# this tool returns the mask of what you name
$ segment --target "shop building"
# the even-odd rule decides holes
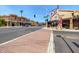
[[[10,15],[6,16],[8,15],[0,16],[0,18],[1,18],[6,21],[6,26],[26,26],[29,21],[30,23],[30,20],[25,17],[20,17],[16,15],[12,14]]]
[[[50,20],[53,24],[58,22],[58,21],[61,16],[62,24],[62,28],[75,29],[79,29],[79,10],[57,10],[55,14],[56,15],[51,16]]]

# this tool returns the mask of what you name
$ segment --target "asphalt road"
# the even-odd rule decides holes
[[[64,31],[58,32],[60,31],[53,31],[54,35],[54,39],[55,47],[55,52],[58,53],[79,53],[79,32],[74,32]]]
[[[12,27],[14,28],[0,28],[0,44],[13,39],[23,35],[26,34],[30,33],[31,32],[35,31],[42,28],[43,27],[22,27],[18,28]]]

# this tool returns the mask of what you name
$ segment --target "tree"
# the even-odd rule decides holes
[[[23,10],[20,10],[21,16],[20,21],[22,18],[22,16]],[[22,26],[22,23],[19,24]]]
[[[22,17],[23,10],[20,10],[21,16]]]
[[[6,25],[6,21],[5,20],[0,18],[0,26],[5,26]]]

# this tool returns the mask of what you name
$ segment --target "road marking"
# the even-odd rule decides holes
[[[55,47],[54,43],[53,32],[51,31],[49,43],[47,51],[47,53],[55,53]]]
[[[23,37],[30,35],[33,33],[38,31],[42,29],[37,30],[27,34],[18,37],[8,41],[0,44],[0,46],[7,44],[7,43],[10,43]],[[42,28],[43,29],[43,28]]]

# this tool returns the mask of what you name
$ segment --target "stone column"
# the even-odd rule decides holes
[[[14,22],[15,25],[13,26],[17,26],[17,22]]]
[[[70,21],[70,29],[73,29],[73,18],[71,18]]]
[[[9,21],[7,21],[7,28],[9,25]]]

